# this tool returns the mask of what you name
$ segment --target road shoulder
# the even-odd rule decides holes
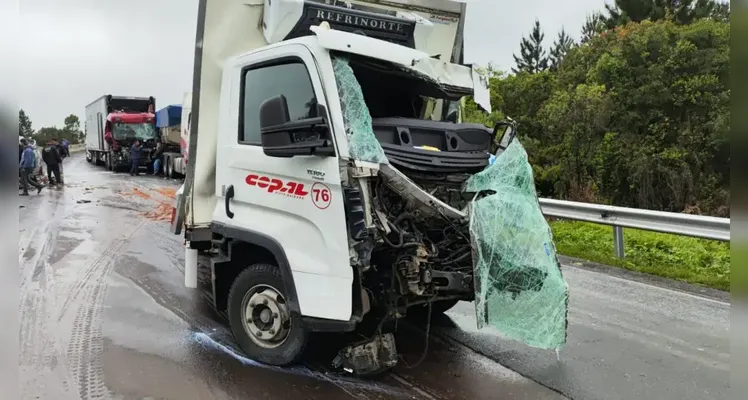
[[[730,303],[730,293],[715,289],[647,274],[593,262],[581,259],[559,255],[559,260],[562,265],[574,267],[605,274],[622,279],[650,285],[666,289],[673,290],[722,302]]]

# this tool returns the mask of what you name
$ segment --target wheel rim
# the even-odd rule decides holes
[[[266,285],[256,285],[246,293],[242,301],[242,320],[245,331],[253,342],[261,347],[270,349],[280,347],[287,339],[291,324],[290,313],[286,302],[282,295],[273,287]]]

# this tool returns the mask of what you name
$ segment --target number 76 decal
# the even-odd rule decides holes
[[[314,183],[312,187],[312,200],[315,206],[320,209],[325,209],[329,207],[331,203],[332,198],[332,194],[328,186],[324,184],[320,183]]]

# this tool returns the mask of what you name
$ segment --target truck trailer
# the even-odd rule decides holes
[[[184,176],[186,171],[186,166],[182,151],[182,122],[181,124],[183,110],[181,105],[170,105],[156,112],[156,126],[160,136],[161,150],[156,152],[156,156],[160,159],[163,172],[165,177],[174,178]]]
[[[498,156],[493,165],[501,165],[503,149],[509,148],[516,131],[511,123],[491,128],[462,121],[462,104],[468,96],[489,113],[491,109],[487,79],[473,66],[463,64],[463,37],[466,3],[447,0],[330,1],[314,0],[199,0],[186,180],[177,193],[170,230],[185,237],[185,286],[202,290],[218,311],[226,316],[237,344],[251,359],[282,367],[299,359],[311,332],[351,333],[358,339],[342,346],[335,365],[364,376],[391,368],[399,361],[391,322],[410,314],[429,316],[447,311],[459,301],[474,301],[479,327],[497,320],[507,308],[490,306],[489,295],[521,301],[533,291],[541,292],[549,279],[561,277],[552,241],[543,235],[541,258],[553,266],[541,271],[535,262],[516,262],[517,272],[492,280],[500,261],[491,228],[501,220],[474,213],[498,195],[490,190],[466,191],[468,181],[488,169],[491,155]],[[558,296],[544,302],[552,311],[520,307],[524,319],[542,330],[533,339],[554,334],[555,345],[566,340],[564,286]],[[536,197],[530,197],[530,212],[540,212]]]
[[[86,160],[97,165],[105,165],[108,169],[116,172],[125,167],[130,168],[130,148],[136,140],[140,141],[142,146],[142,155],[139,166],[147,168],[152,165],[150,155],[160,139],[156,130],[155,109],[155,99],[151,97],[132,97],[104,95],[86,106],[86,119],[85,123],[86,135]]]

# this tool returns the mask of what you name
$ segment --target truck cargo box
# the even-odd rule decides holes
[[[170,105],[156,112],[156,128],[162,128],[174,126],[179,126],[181,123],[182,105]]]

